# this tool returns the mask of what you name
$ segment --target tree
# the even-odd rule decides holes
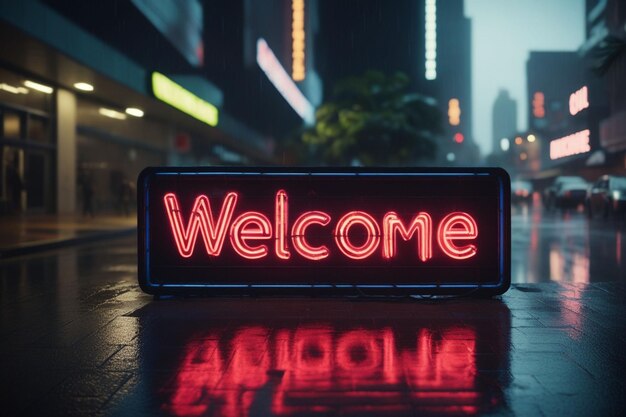
[[[375,71],[368,71],[362,76],[345,78],[337,84],[330,100],[321,105],[316,112],[316,124],[302,133],[301,140],[310,157],[328,165],[348,165],[357,162],[364,165],[400,165],[413,164],[421,160],[433,160],[436,153],[436,135],[441,132],[441,116],[434,99],[408,91],[409,79],[404,73],[397,73],[391,76]]]

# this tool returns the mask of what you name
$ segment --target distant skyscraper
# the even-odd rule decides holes
[[[493,147],[492,152],[497,153],[501,152],[501,140],[504,138],[511,140],[511,136],[517,132],[517,104],[515,100],[511,98],[508,91],[504,89],[501,89],[494,102],[492,113],[492,145]]]

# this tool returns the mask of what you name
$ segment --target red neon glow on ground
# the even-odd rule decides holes
[[[399,343],[392,329],[349,329],[338,331],[328,326],[299,327],[295,330],[281,329],[271,334],[266,328],[260,326],[239,328],[230,338],[220,340],[213,337],[191,343],[183,356],[171,386],[165,387],[165,392],[172,391],[162,409],[175,415],[198,416],[210,411],[212,415],[235,416],[249,416],[256,389],[267,390],[272,415],[291,415],[301,413],[340,411],[350,412],[360,410],[375,413],[411,411],[401,388],[412,386],[411,396],[416,405],[431,407],[435,405],[439,414],[477,411],[481,400],[477,390],[476,333],[473,328],[459,326],[440,330],[424,328],[418,330],[413,343],[406,340]],[[273,370],[281,370],[279,379],[273,376]]]

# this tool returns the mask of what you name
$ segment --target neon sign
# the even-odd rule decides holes
[[[153,72],[151,77],[153,94],[158,99],[183,112],[211,126],[217,126],[219,111],[214,105],[202,99],[173,81],[161,73]]]
[[[483,293],[502,293],[509,285],[509,238],[508,177],[504,171],[495,169],[432,171],[323,170],[299,171],[282,169],[264,170],[204,169],[200,170],[163,168],[145,170],[139,179],[141,200],[139,209],[140,231],[140,283],[145,291],[153,293],[201,290],[220,292],[225,289],[240,288],[255,291],[262,288],[297,289],[335,293],[351,292],[360,287],[395,292],[456,293],[470,289]]]
[[[425,78],[428,80],[435,80],[437,76],[437,27],[436,0],[426,0],[425,3]]]
[[[313,124],[315,120],[315,109],[292,80],[269,47],[266,41],[262,38],[257,40],[257,63],[267,76],[270,81],[276,88],[295,111],[307,124]]]
[[[565,157],[589,152],[591,149],[589,142],[590,130],[586,129],[562,138],[556,139],[550,142],[550,158],[553,160]]]
[[[458,126],[460,123],[461,110],[459,105],[459,101],[456,97],[449,100],[448,114],[449,120],[449,124],[453,126]]]
[[[570,95],[569,104],[569,111],[572,116],[589,107],[588,94],[588,90],[587,86],[584,86],[578,90]]]
[[[545,118],[545,98],[543,92],[538,91],[534,93],[532,102],[533,110],[533,116],[536,118]]]
[[[292,0],[292,77],[294,81],[301,81],[305,79],[305,32],[304,28],[305,8],[305,4],[304,0]]]
[[[176,193],[169,193],[164,196],[164,203],[173,237],[180,256],[186,259],[192,255],[199,233],[203,238],[206,254],[215,257],[220,257],[227,232],[233,249],[239,256],[248,259],[261,259],[270,253],[267,245],[250,246],[247,240],[275,240],[275,257],[288,260],[291,254],[287,243],[290,239],[294,251],[304,258],[317,261],[327,258],[330,252],[327,246],[313,247],[308,244],[306,238],[307,229],[312,223],[327,227],[332,217],[323,211],[307,211],[300,215],[294,224],[290,236],[287,236],[288,227],[287,192],[279,189],[275,197],[275,221],[273,226],[267,216],[260,212],[247,211],[232,219],[238,197],[236,192],[228,192],[221,207],[220,215],[215,220],[209,199],[205,194],[196,197],[185,227]],[[362,211],[351,211],[340,216],[333,231],[333,235],[337,248],[347,257],[353,259],[364,259],[372,255],[379,248],[381,240],[384,240],[383,258],[392,259],[396,252],[396,231],[405,240],[409,240],[417,232],[419,259],[424,262],[432,257],[432,219],[427,212],[419,212],[414,216],[408,229],[396,212],[384,213],[382,223],[383,234],[377,222],[369,213]],[[453,212],[444,217],[438,228],[437,241],[442,252],[452,259],[466,259],[476,255],[476,245],[470,244],[460,247],[453,241],[477,239],[479,226],[470,214],[462,212]],[[359,245],[354,244],[350,237],[350,230],[359,224],[366,232],[365,241]]]

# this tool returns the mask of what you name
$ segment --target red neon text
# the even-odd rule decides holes
[[[279,190],[275,196],[274,225],[265,214],[253,211],[243,212],[232,220],[239,195],[235,192],[230,192],[225,196],[217,222],[213,217],[209,198],[203,194],[196,198],[185,227],[177,196],[168,192],[164,197],[165,208],[178,253],[185,258],[192,256],[198,235],[203,238],[207,255],[216,257],[220,256],[227,233],[233,249],[240,256],[247,259],[258,259],[266,257],[270,252],[269,245],[261,243],[254,244],[250,241],[269,241],[274,238],[274,252],[279,259],[288,260],[291,256],[289,240],[295,253],[307,259],[317,261],[327,258],[332,251],[325,245],[313,246],[307,238],[308,229],[328,227],[332,219],[330,215],[322,211],[307,211],[299,215],[289,231],[289,209],[287,191]],[[433,257],[433,222],[429,212],[417,212],[408,223],[392,210],[382,216],[382,233],[378,221],[370,214],[363,211],[351,211],[340,216],[331,232],[337,247],[342,254],[351,259],[360,260],[368,258],[378,251],[382,241],[382,258],[391,259],[397,255],[397,236],[407,242],[415,236],[417,247],[417,258],[424,263]],[[457,260],[467,259],[475,256],[478,250],[474,243],[460,244],[478,238],[478,227],[474,218],[466,212],[453,212],[446,215],[439,224],[437,231],[437,243],[444,255]]]

